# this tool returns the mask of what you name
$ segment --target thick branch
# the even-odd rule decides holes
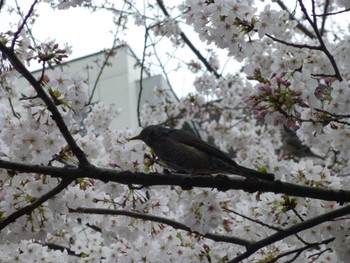
[[[15,54],[14,51],[7,47],[0,41],[0,49],[6,58],[7,57],[13,66],[19,73],[23,75],[33,87],[36,91],[38,96],[43,100],[51,114],[52,114],[52,118],[56,123],[61,133],[67,142],[74,155],[76,156],[82,166],[88,166],[90,165],[82,150],[79,147],[70,133],[62,117],[54,103],[43,89],[40,84],[28,70],[18,58]]]
[[[250,246],[246,252],[228,262],[231,263],[236,263],[240,262],[256,252],[257,251],[262,248],[272,244],[285,238],[311,228],[315,226],[319,225],[323,223],[348,214],[350,213],[350,205],[338,209],[307,220],[295,225],[274,234],[257,242]]]
[[[135,184],[145,186],[166,185],[179,186],[186,190],[194,187],[211,188],[215,188],[221,191],[234,190],[243,190],[249,192],[270,192],[278,194],[285,194],[290,196],[305,197],[322,200],[334,201],[342,203],[346,202],[350,202],[350,191],[338,189],[330,189],[305,186],[279,181],[279,180],[272,182],[264,180],[248,180],[242,177],[234,177],[223,175],[200,175],[192,176],[188,174],[167,173],[163,174],[148,174],[144,173],[100,168],[94,166],[77,168],[73,167],[57,167],[45,166],[17,163],[0,160],[0,168],[26,173],[33,173],[46,174],[56,178],[64,178],[72,180],[80,178],[90,178],[100,180],[104,182],[113,182],[128,185]]]
[[[82,213],[86,214],[115,215],[121,215],[144,220],[149,221],[155,222],[168,225],[176,229],[179,229],[195,233],[209,239],[219,242],[226,242],[235,244],[247,247],[252,244],[250,241],[243,239],[235,237],[231,237],[227,236],[208,233],[204,234],[201,234],[195,231],[192,231],[191,228],[181,223],[170,219],[152,215],[138,212],[122,210],[101,209],[95,208],[89,208],[79,207],[75,209],[69,209],[69,212]]]

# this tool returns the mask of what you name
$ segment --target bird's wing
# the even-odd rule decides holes
[[[169,137],[179,142],[196,148],[210,155],[216,156],[217,157],[223,161],[233,166],[237,166],[237,163],[231,159],[228,155],[211,145],[204,141],[200,139],[191,133],[186,131],[180,130],[175,130],[170,132],[169,131],[168,137]]]

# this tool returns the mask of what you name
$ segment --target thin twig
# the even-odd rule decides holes
[[[68,247],[65,247],[61,245],[59,245],[52,243],[42,243],[38,241],[34,241],[34,242],[43,246],[47,246],[47,248],[51,250],[60,251],[62,252],[67,251],[67,253],[68,255],[77,257],[81,258],[82,256],[86,256],[86,254],[81,253],[77,254]]]
[[[188,46],[192,51],[205,66],[208,70],[210,72],[214,74],[216,78],[220,78],[221,76],[210,64],[203,56],[199,51],[192,43],[185,34],[181,31],[180,34],[180,36],[182,39]],[[163,0],[157,0],[157,2],[159,6],[163,12],[165,16],[170,17],[170,16],[165,7],[164,4]]]
[[[283,229],[281,228],[275,227],[267,224],[255,219],[253,219],[235,211],[226,208],[225,210],[226,210],[240,216],[245,219],[260,225],[276,231],[283,231]],[[309,244],[301,238],[298,234],[295,234],[296,238],[300,240],[304,245],[305,245]]]
[[[326,46],[318,29],[317,24],[314,23],[310,17],[304,5],[302,0],[298,0],[299,3],[302,11],[305,17],[310,24],[313,28],[318,40],[319,41],[321,50],[323,51],[328,58],[331,63],[333,68],[335,72],[335,74],[338,80],[341,81],[343,80],[337,65],[335,60],[334,58],[329,51]]]
[[[267,263],[272,263],[276,262],[280,259],[289,255],[296,253],[296,257],[295,255],[291,260],[285,262],[285,263],[290,262],[294,262],[297,257],[304,251],[311,248],[321,246],[319,245],[327,244],[335,240],[335,238],[330,238],[321,242],[314,243],[306,245],[300,248],[295,249],[290,251],[288,251],[277,256],[271,260],[266,262]]]
[[[325,31],[325,27],[327,16],[322,16],[322,20],[320,32],[321,36],[323,36]],[[329,6],[330,2],[329,0],[326,0],[324,5],[324,9],[323,13],[326,14],[328,11]],[[313,14],[315,19],[317,18],[315,17],[317,17],[315,13]]]
[[[142,220],[155,222],[168,225],[176,229],[179,229],[191,232],[202,236],[209,239],[219,242],[226,242],[243,246],[248,247],[252,244],[250,241],[236,237],[232,237],[221,235],[208,233],[204,234],[201,234],[195,231],[191,230],[191,228],[181,223],[167,218],[156,216],[149,214],[132,211],[120,210],[103,209],[95,208],[79,207],[75,209],[69,208],[69,212],[89,214],[112,215],[119,215],[126,216],[134,218],[142,219]]]
[[[11,48],[13,51],[15,44],[15,43],[19,35],[23,29],[26,24],[28,19],[30,18],[32,13],[34,12],[34,8],[35,6],[38,2],[38,0],[34,0],[34,1],[29,10],[27,14],[24,18],[23,21],[16,32],[15,33],[13,37],[13,39],[11,44]]]
[[[113,41],[112,46],[109,51],[106,51],[105,53],[106,55],[101,67],[100,68],[92,89],[87,105],[90,105],[92,101],[94,95],[97,88],[97,86],[106,66],[108,65],[109,60],[114,54],[115,48],[116,50],[117,35],[119,32],[120,27],[122,18],[123,13],[124,14],[123,10],[125,5],[125,2],[120,13],[119,19],[117,24],[118,24],[117,28],[114,34],[114,38]]]
[[[302,31],[305,35],[312,39],[315,39],[316,37],[313,33],[308,30],[302,23],[300,23],[299,19],[296,19],[294,15],[289,11],[287,7],[281,0],[277,0],[277,4],[284,10],[289,14],[289,18],[292,20],[297,21],[297,28]]]
[[[168,85],[170,89],[170,90],[178,102],[179,100],[176,94],[173,89],[171,84],[167,73],[165,69],[165,67],[162,62],[160,57],[159,56],[157,52],[156,45],[150,37],[152,44],[152,46],[154,51],[154,55],[157,60],[162,71]]]
[[[113,44],[113,47],[108,51],[103,52],[106,54],[105,59],[104,59],[101,67],[100,68],[93,86],[89,99],[86,105],[91,105],[92,100],[98,85],[100,79],[105,68],[108,64],[108,62],[113,53],[113,56],[116,48]]]
[[[301,48],[299,49],[305,48],[313,50],[323,50],[321,46],[313,46],[305,44],[299,44],[293,43],[279,39],[271,35],[266,33],[265,35],[275,41],[285,45],[287,46],[291,46],[297,48]]]
[[[141,65],[139,85],[139,91],[137,105],[137,112],[138,124],[141,128],[142,127],[141,118],[141,99],[143,91],[143,78],[144,68],[146,53],[147,46],[148,32],[149,28],[145,26],[145,32],[144,41],[143,52],[142,56]]]
[[[288,228],[281,232],[278,232],[259,241],[254,243],[253,245],[248,248],[248,250],[235,258],[229,261],[228,263],[236,263],[240,262],[245,259],[246,259],[260,249],[295,234],[321,224],[325,222],[330,221],[338,217],[346,215],[350,213],[350,205],[349,205],[321,215],[302,222],[298,224],[292,226]]]
[[[328,251],[334,251],[330,248],[327,248],[319,252],[309,255],[308,258],[312,260],[308,262],[312,263],[315,262],[322,254]]]
[[[235,211],[228,208],[226,208],[223,210],[230,212],[239,216],[247,220],[255,223],[268,228],[276,231],[284,231],[281,228],[275,227],[267,224],[255,219],[251,218],[240,213]]]
[[[31,29],[28,25],[28,23],[25,23],[25,25],[27,32],[30,37],[30,38],[33,43],[35,47],[36,44],[36,39],[34,37]],[[19,6],[18,0],[15,0],[16,7],[18,11],[17,12],[20,17],[24,20],[25,20],[25,18],[20,9],[20,4]]]
[[[345,12],[349,12],[350,10],[350,8],[345,9],[340,11],[327,13],[319,14],[314,15],[316,16],[331,16],[340,14]]]
[[[20,114],[15,111],[11,98],[8,98],[9,104],[12,112],[15,118],[19,119],[20,118]]]
[[[30,204],[19,209],[8,216],[2,221],[0,223],[0,231],[5,228],[5,227],[11,223],[15,222],[16,220],[24,215],[29,214],[35,209],[48,200],[52,197],[56,195],[66,188],[72,181],[73,180],[67,179],[62,179],[62,181],[55,187],[46,193],[41,196],[33,202]]]

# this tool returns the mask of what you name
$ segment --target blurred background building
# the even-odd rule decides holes
[[[135,129],[139,127],[137,111],[138,102],[140,101],[140,109],[142,109],[142,105],[146,102],[153,104],[157,104],[157,98],[154,94],[154,88],[158,87],[166,90],[170,99],[178,100],[175,94],[161,75],[152,76],[152,74],[144,70],[141,73],[141,66],[140,62],[128,45],[121,45],[111,50],[107,51],[103,51],[79,58],[46,69],[46,74],[53,71],[61,70],[69,71],[72,75],[76,72],[81,72],[90,88],[89,94],[93,94],[91,103],[101,102],[107,106],[115,103],[117,108],[121,109],[121,113],[112,121],[111,128],[126,128]],[[42,73],[40,69],[31,73],[38,79]],[[19,83],[20,87],[24,87],[29,84],[24,78]],[[141,85],[143,90],[140,95]]]

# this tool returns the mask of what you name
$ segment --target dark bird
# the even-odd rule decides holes
[[[218,173],[233,174],[247,177],[251,177],[270,181],[274,181],[274,175],[270,173],[263,173],[239,165],[223,152],[207,143],[189,132],[182,130],[166,128],[159,125],[152,125],[144,128],[139,135],[138,135],[129,139],[132,140],[141,140],[147,144],[154,152],[163,164],[164,164],[168,167],[179,172],[182,172],[192,174],[205,174]]]
[[[324,159],[325,158],[321,156],[316,154],[307,146],[302,143],[302,142],[299,138],[296,132],[296,129],[292,129],[284,125],[283,124],[283,128],[281,130],[281,137],[282,145],[281,149],[280,149],[283,155],[283,156],[298,160],[298,159],[306,157],[311,157],[315,158]]]

